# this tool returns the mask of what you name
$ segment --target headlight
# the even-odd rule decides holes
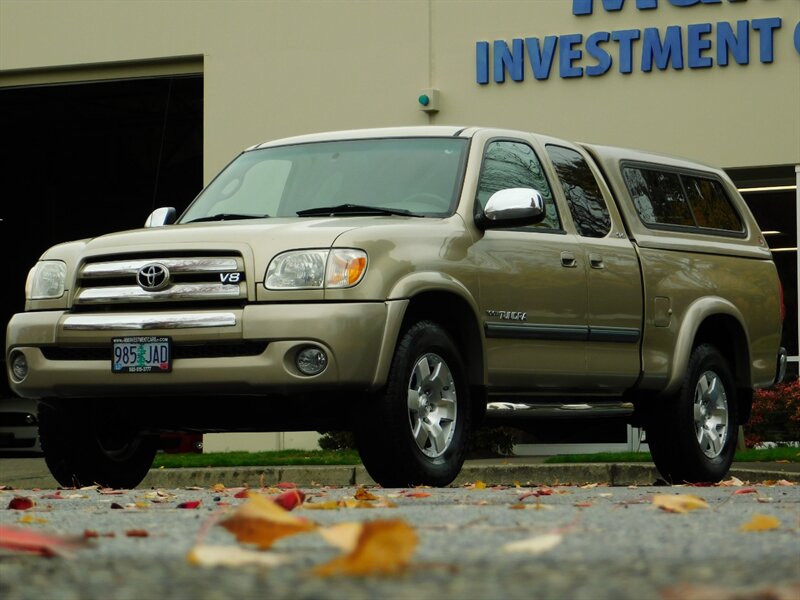
[[[335,249],[331,250],[312,249],[286,252],[275,257],[268,267],[264,283],[265,288],[273,290],[339,288],[354,287],[362,279],[367,267],[367,256],[364,251],[353,249]]]
[[[67,268],[65,262],[53,260],[47,260],[38,262],[29,273],[26,285],[26,295],[29,300],[50,299],[58,298],[62,296],[65,290],[65,284]]]

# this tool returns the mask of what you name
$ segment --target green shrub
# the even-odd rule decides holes
[[[758,444],[765,442],[780,442],[800,441],[800,378],[791,382],[784,383],[767,390],[757,390],[754,394],[752,411],[750,421],[744,427],[746,447],[751,448]]]

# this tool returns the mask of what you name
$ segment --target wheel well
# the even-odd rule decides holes
[[[744,329],[737,319],[729,315],[720,314],[706,318],[697,330],[694,341],[693,349],[705,343],[713,345],[725,358],[733,371],[739,403],[739,415],[741,423],[746,422],[749,418],[752,401],[752,393],[750,371],[750,354],[746,335]]]
[[[474,313],[467,301],[455,294],[444,292],[424,292],[412,298],[404,316],[402,331],[406,330],[415,323],[421,320],[428,319],[436,322],[446,330],[462,353],[469,383],[473,387],[483,385],[483,376],[484,364],[480,330]]]

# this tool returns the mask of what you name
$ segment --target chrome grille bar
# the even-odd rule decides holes
[[[73,302],[82,305],[126,303],[138,302],[143,303],[201,300],[226,300],[246,298],[246,289],[244,284],[200,283],[196,284],[189,283],[185,284],[175,284],[163,290],[153,292],[147,291],[138,286],[115,286],[80,289]]]
[[[236,326],[236,314],[228,312],[213,312],[209,313],[166,313],[146,315],[74,315],[66,317],[62,323],[64,330],[136,330],[223,327]]]
[[[134,276],[144,266],[151,263],[160,263],[167,267],[171,273],[187,274],[217,273],[243,271],[243,265],[238,258],[212,257],[189,257],[185,258],[160,258],[134,259],[114,261],[106,261],[86,264],[81,268],[80,278],[97,278],[123,276],[127,275]]]

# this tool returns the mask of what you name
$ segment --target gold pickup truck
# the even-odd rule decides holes
[[[689,161],[625,149],[579,144],[527,132],[471,127],[423,127],[336,132],[277,140],[245,150],[210,183],[179,218],[170,208],[156,209],[142,229],[61,244],[46,251],[28,275],[25,312],[13,316],[8,327],[6,356],[11,387],[20,396],[39,399],[40,441],[50,469],[60,484],[138,485],[151,465],[160,435],[169,432],[352,430],[368,473],[383,486],[447,485],[457,476],[465,457],[467,436],[491,407],[531,408],[533,412],[590,415],[623,414],[644,429],[657,467],[668,481],[720,481],[733,459],[738,426],[748,420],[753,391],[781,380],[787,353],[779,347],[782,325],[781,287],[769,250],[752,215],[724,171]]]

